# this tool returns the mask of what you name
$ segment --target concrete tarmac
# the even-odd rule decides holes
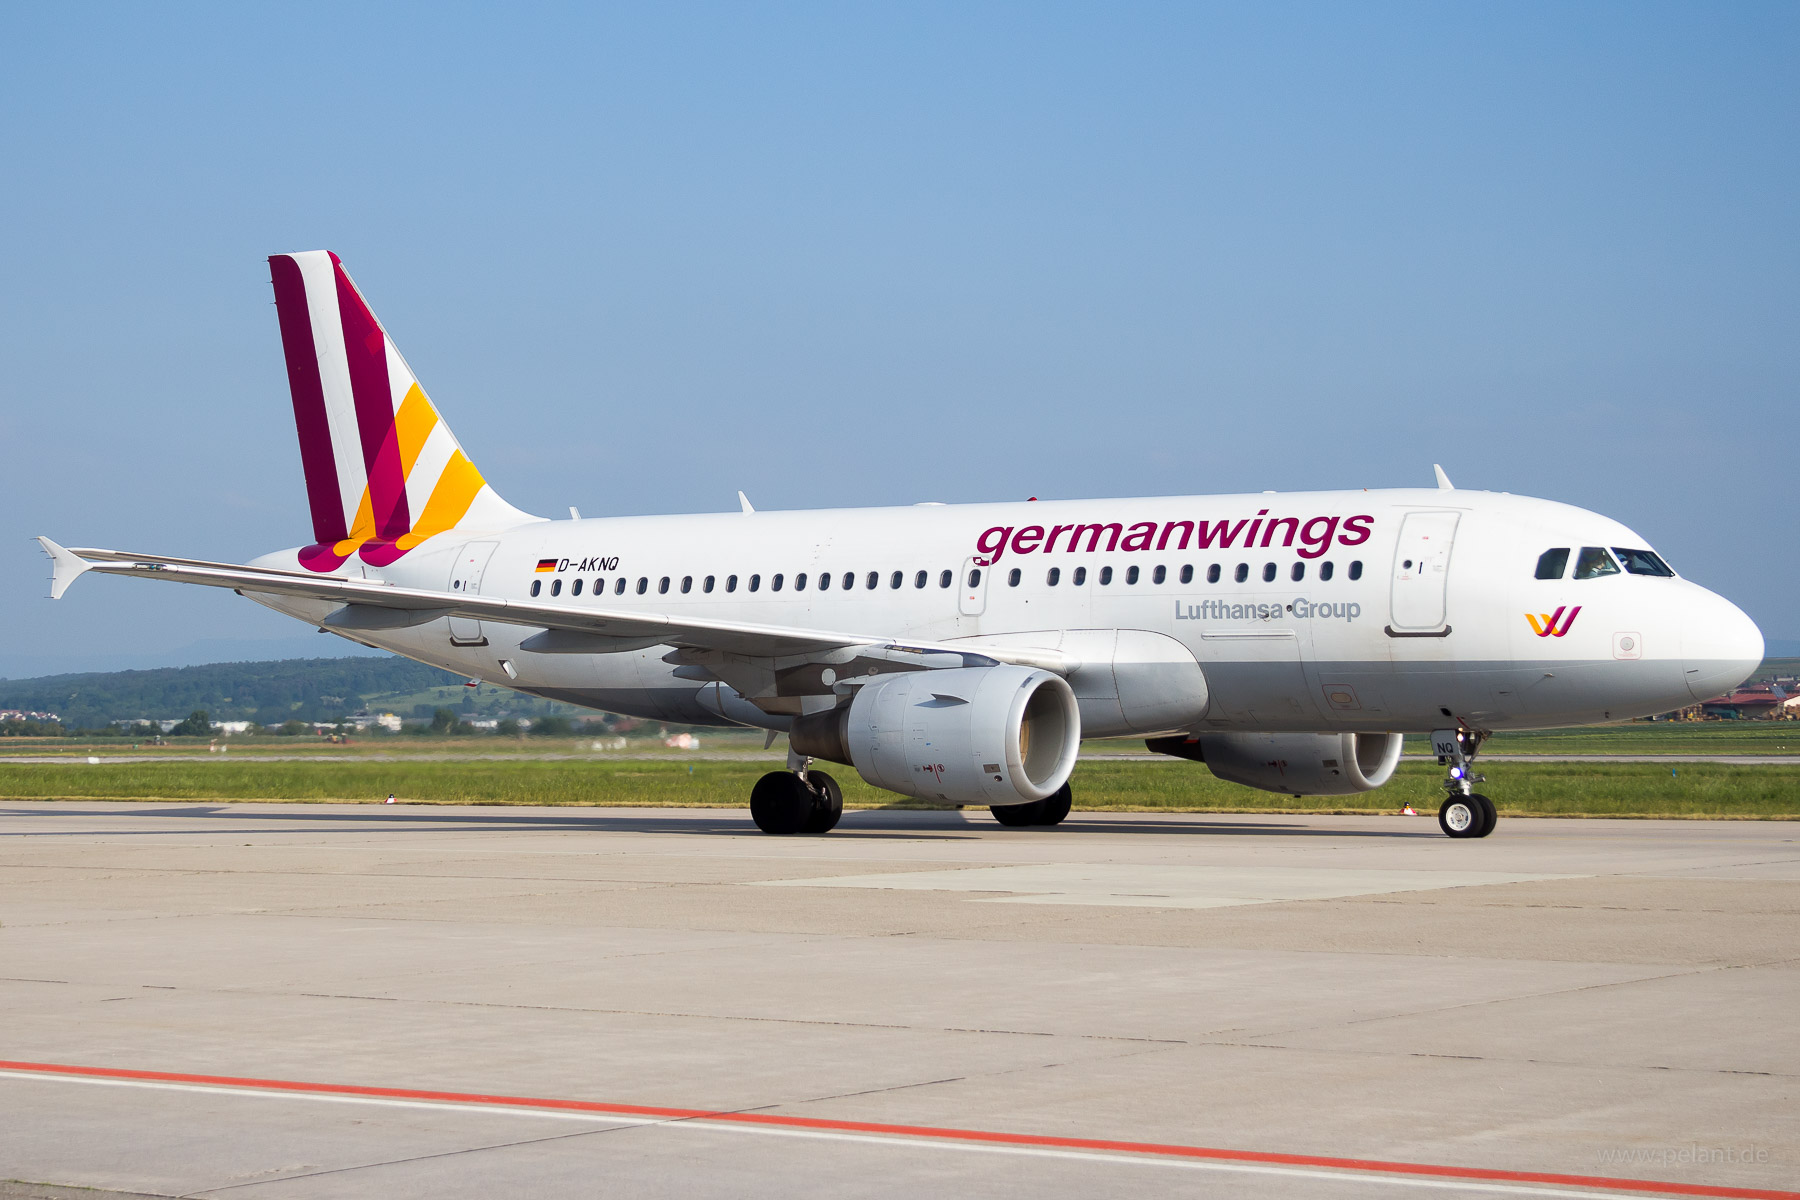
[[[1618,1194],[1620,1179],[1769,1194],[1800,1185],[1800,824],[1506,819],[1487,841],[1448,841],[1430,818],[1081,814],[1056,829],[1004,829],[983,812],[854,812],[828,837],[765,838],[740,810],[77,803],[0,803],[0,1180],[0,1197],[61,1197],[68,1186],[139,1195],[265,1198],[500,1196],[1313,1196]]]

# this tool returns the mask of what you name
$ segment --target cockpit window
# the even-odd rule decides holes
[[[1613,552],[1626,572],[1634,574],[1662,577],[1673,577],[1674,573],[1658,555],[1646,549],[1638,549],[1614,547]]]
[[[1561,579],[1565,572],[1570,552],[1568,547],[1548,549],[1539,557],[1534,578],[1541,580],[1552,580]]]
[[[1619,573],[1619,568],[1604,547],[1582,547],[1579,553],[1572,578],[1576,580],[1586,580]]]

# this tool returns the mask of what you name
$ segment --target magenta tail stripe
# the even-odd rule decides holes
[[[398,538],[411,528],[398,447],[392,433],[396,418],[387,367],[384,336],[376,319],[339,264],[334,264],[342,327],[376,534],[383,539]]]
[[[315,538],[324,544],[342,540],[348,533],[343,508],[303,277],[299,266],[289,255],[270,256],[269,263],[301,452],[303,470]]]

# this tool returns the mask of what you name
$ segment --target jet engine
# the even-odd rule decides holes
[[[1403,738],[1399,733],[1343,733],[1321,734],[1291,733],[1206,733],[1150,739],[1145,744],[1153,751],[1204,762],[1217,778],[1269,791],[1294,795],[1346,795],[1374,789],[1388,782],[1400,759]]]
[[[796,753],[850,765],[871,785],[909,796],[955,804],[1004,806],[1034,802],[1053,795],[1068,780],[1076,761],[1080,739],[1080,711],[1070,684],[1051,672],[1012,665],[918,671],[888,676],[860,686],[847,706],[796,718],[789,737]]]

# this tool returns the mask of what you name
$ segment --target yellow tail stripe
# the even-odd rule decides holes
[[[415,381],[409,388],[395,417],[395,429],[400,457],[402,478],[408,478],[427,438],[440,419],[420,387]]]
[[[402,550],[410,549],[429,537],[455,526],[467,512],[485,483],[480,473],[461,451],[456,450],[446,465],[433,490],[423,513],[414,522],[412,530],[398,539],[395,544]]]

